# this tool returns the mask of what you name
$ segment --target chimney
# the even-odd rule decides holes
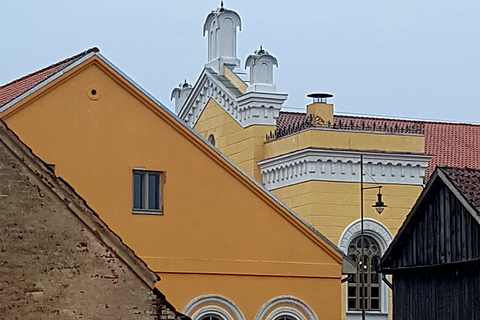
[[[175,113],[178,115],[180,111],[188,96],[192,90],[192,85],[188,83],[186,79],[185,79],[184,83],[179,85],[178,87],[173,89],[171,96],[171,100],[175,99]]]
[[[308,105],[307,106],[307,114],[315,117],[319,117],[320,122],[326,125],[330,122],[332,124],[334,123],[333,110],[333,104],[326,103],[328,99],[333,97],[333,94],[323,93],[313,93],[306,96],[313,99],[313,103]]]
[[[207,16],[203,29],[203,33],[208,35],[208,61],[205,67],[211,67],[218,75],[223,75],[223,67],[225,66],[232,70],[240,65],[240,62],[237,58],[237,28],[241,29],[241,21],[240,17],[235,11],[229,10],[223,7],[223,0],[221,6]]]
[[[246,61],[245,68],[250,67],[250,83],[247,89],[247,92],[276,92],[276,87],[273,83],[273,67],[276,66],[278,67],[278,62],[276,58],[271,55],[265,50],[264,50],[261,45],[259,51],[254,51],[254,54],[249,56]]]

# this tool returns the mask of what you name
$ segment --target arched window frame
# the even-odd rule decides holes
[[[380,245],[381,255],[385,252],[392,241],[393,237],[387,228],[381,223],[374,219],[366,218],[364,220],[364,234],[370,236]],[[348,255],[348,248],[350,244],[357,236],[361,235],[361,220],[359,219],[352,223],[345,229],[340,238],[338,248]],[[367,311],[367,313],[378,314],[384,314],[387,320],[389,309],[389,288],[382,280],[380,283],[380,311]],[[348,300],[346,304],[347,319],[355,318],[359,311],[348,311]],[[348,292],[345,289],[345,300],[348,296]]]
[[[186,305],[182,313],[188,316],[193,320],[199,320],[203,317],[209,315],[214,315],[224,320],[246,320],[244,315],[234,302],[224,297],[216,295],[204,295],[196,298]]]
[[[279,296],[272,299],[265,303],[260,309],[255,317],[255,320],[275,320],[283,316],[287,316],[292,318],[295,320],[318,320],[318,318],[313,310],[306,303],[299,299],[295,297],[291,296]]]

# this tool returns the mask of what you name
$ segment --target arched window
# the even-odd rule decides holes
[[[216,295],[204,295],[196,298],[186,305],[182,313],[188,316],[193,320],[245,320],[245,317],[239,308],[230,300],[224,297]]]
[[[274,319],[277,320],[296,320],[296,319],[288,315],[282,315],[276,318]]]
[[[380,311],[380,294],[381,277],[377,270],[380,260],[381,253],[379,245],[375,239],[365,234],[363,244],[361,236],[355,237],[350,243],[347,254],[352,260],[356,262],[357,270],[356,274],[352,275],[348,283],[347,300],[348,298],[348,311],[361,311],[364,304],[367,311]]]
[[[291,296],[279,296],[272,299],[265,303],[260,309],[255,317],[255,320],[318,320],[318,318],[314,312],[306,303],[299,299],[295,297]]]
[[[215,146],[215,138],[213,134],[210,134],[207,141],[213,146]]]
[[[207,315],[203,315],[199,320],[223,320],[220,317],[214,314],[205,314]]]
[[[358,314],[362,309],[362,303],[365,303],[365,310],[369,313],[375,314],[375,318],[384,320],[388,319],[389,305],[389,291],[388,286],[381,280],[381,275],[376,272],[380,258],[394,238],[385,226],[375,219],[364,218],[364,233],[365,239],[364,243],[365,257],[364,261],[360,260],[362,246],[361,239],[361,219],[357,220],[350,224],[343,232],[339,241],[339,248],[357,264],[357,269],[356,274],[351,275],[349,280],[346,284],[346,304],[347,320],[354,319],[358,319]],[[361,266],[366,271],[364,277],[365,283],[363,299],[362,298]]]

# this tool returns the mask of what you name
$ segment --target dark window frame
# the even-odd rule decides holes
[[[348,312],[357,311],[362,311],[362,303],[365,303],[365,310],[369,312],[380,312],[382,307],[381,282],[381,274],[376,271],[381,255],[381,249],[378,241],[368,235],[364,235],[364,260],[361,259],[361,236],[355,237],[350,243],[347,250],[347,254],[352,260],[356,262],[357,271],[348,282],[347,287],[347,308]],[[361,279],[362,273],[362,268],[364,268],[363,279],[364,277],[364,294],[362,300],[362,283]]]
[[[135,214],[146,214],[163,215],[163,186],[165,179],[164,172],[139,169],[134,169],[132,177],[132,212]]]

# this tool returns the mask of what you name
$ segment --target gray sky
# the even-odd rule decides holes
[[[335,0],[298,0],[294,1],[272,0],[225,0],[225,7],[237,11],[242,19],[242,31],[238,33],[238,57],[244,66],[246,57],[261,45],[279,60],[279,67],[275,71],[275,83],[279,92],[289,93],[289,98],[285,105],[291,111],[302,111],[310,100],[305,95],[314,92],[333,92],[336,112],[341,113],[459,121],[480,123],[480,1],[476,0],[415,0]],[[209,12],[219,6],[220,1],[170,0],[143,1],[99,0],[30,0],[3,0],[0,21],[0,86],[6,83],[95,46],[99,47],[102,54],[172,110],[173,103],[170,99],[171,90],[186,78],[190,83],[195,82],[206,62],[206,40],[202,34],[203,23]]]

